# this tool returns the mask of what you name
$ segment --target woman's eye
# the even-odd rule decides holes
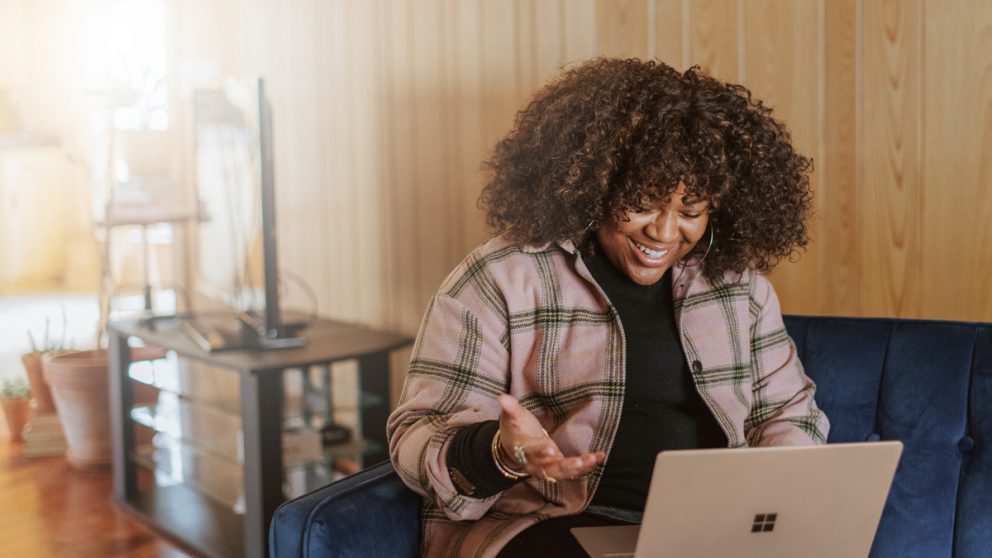
[[[693,213],[683,212],[682,215],[683,217],[691,219],[695,219],[701,216],[701,213]]]

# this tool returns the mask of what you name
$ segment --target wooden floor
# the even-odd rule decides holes
[[[83,558],[126,557],[146,558],[159,557],[177,558],[190,556],[119,509],[111,502],[112,480],[110,472],[97,474],[77,472],[70,468],[63,457],[26,459],[20,455],[21,444],[0,440],[0,556],[16,558],[49,557]]]

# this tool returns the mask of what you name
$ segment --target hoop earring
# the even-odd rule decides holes
[[[715,241],[715,233],[714,229],[710,224],[710,239],[706,250],[701,258],[696,262],[683,261],[679,263],[681,270],[673,282],[677,285],[681,287],[681,283],[680,283],[682,276],[690,265],[697,265],[701,264],[709,253]]]
[[[700,263],[707,256],[711,249],[714,243],[715,239],[715,229],[711,224],[710,229],[710,239],[706,250],[703,256],[700,260]]]
[[[710,237],[708,245],[702,257],[697,261],[691,265],[698,265],[702,263],[710,252],[715,241],[715,231],[713,227],[709,226],[710,233]],[[687,268],[689,264],[687,262],[686,266]]]

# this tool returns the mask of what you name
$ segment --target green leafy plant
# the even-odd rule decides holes
[[[11,399],[26,399],[30,398],[30,389],[28,383],[24,378],[13,378],[4,381],[0,390],[0,398]]]

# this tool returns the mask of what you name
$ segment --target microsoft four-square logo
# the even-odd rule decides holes
[[[769,513],[765,514],[755,514],[751,531],[752,533],[767,532],[771,532],[774,530],[775,522],[777,518],[777,513]]]

